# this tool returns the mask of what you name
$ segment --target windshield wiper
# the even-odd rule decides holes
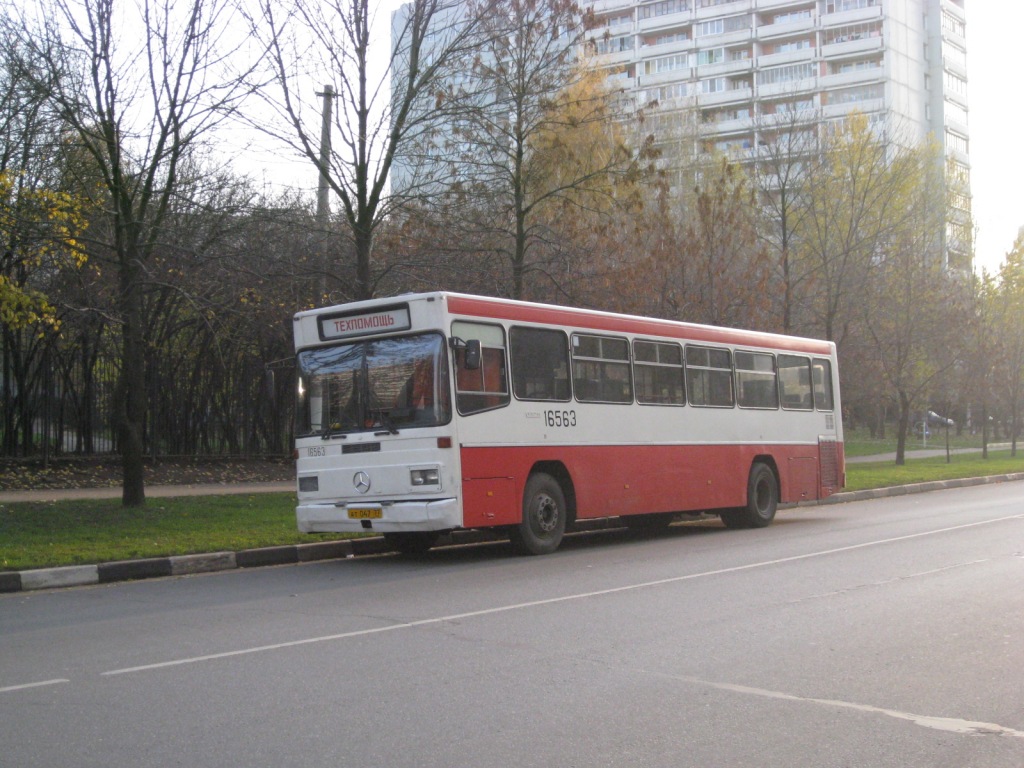
[[[335,428],[329,427],[320,432],[320,436],[323,441],[337,437],[345,438],[349,430],[336,427]]]
[[[378,417],[380,422],[386,429],[388,433],[396,435],[400,433],[392,420],[388,409],[380,408],[376,409],[370,409],[370,414]]]

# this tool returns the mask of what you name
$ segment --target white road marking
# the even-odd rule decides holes
[[[468,619],[632,591],[704,578],[762,568],[940,534],[1024,518],[1024,514],[1013,515],[879,540],[787,557],[605,589],[519,603],[461,613],[387,625],[386,626],[240,649],[112,670],[102,673],[104,677],[148,671],[308,645],[342,640]]]
[[[706,686],[725,691],[774,699],[804,703],[809,703],[883,715],[897,719],[909,721],[919,726],[959,734],[987,734],[1011,736],[1015,738],[1024,739],[1024,732],[995,724],[954,718],[936,717],[921,715],[873,706],[844,701],[798,696],[781,692],[740,685],[714,682],[691,677],[671,676],[675,679]]]
[[[48,686],[53,685],[68,683],[71,681],[67,679],[55,679],[51,680],[1,687],[0,688],[0,693],[4,693],[21,690]]]

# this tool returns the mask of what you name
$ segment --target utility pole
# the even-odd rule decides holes
[[[320,140],[319,175],[316,216],[317,225],[320,230],[320,243],[324,242],[327,236],[327,227],[330,213],[329,200],[329,182],[328,178],[331,146],[332,101],[335,93],[332,85],[326,84],[322,93],[316,94],[323,98],[321,133]],[[321,296],[327,297],[327,280],[329,261],[326,248],[323,248],[322,261]]]
[[[328,174],[331,146],[330,133],[332,118],[332,100],[334,96],[333,85],[324,85],[324,91],[316,95],[323,97],[322,121],[320,141],[319,174],[319,181],[316,216],[318,224],[322,226],[326,225],[330,211],[329,206],[329,189]]]

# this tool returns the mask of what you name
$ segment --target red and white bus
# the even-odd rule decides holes
[[[772,522],[778,503],[825,498],[843,486],[845,473],[835,344],[825,341],[437,291],[304,311],[294,317],[299,389],[296,432],[299,530],[307,532],[380,532],[397,551],[427,550],[443,531],[492,528],[506,532],[518,550],[536,555],[553,552],[576,519],[620,517],[626,525],[667,525],[676,513],[700,511],[716,513],[728,527],[762,527]]]

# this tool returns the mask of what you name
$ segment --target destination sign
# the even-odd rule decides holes
[[[392,308],[358,315],[350,315],[342,317],[325,317],[320,319],[321,335],[324,340],[337,339],[391,332],[410,329],[411,325],[409,312],[408,308]]]

